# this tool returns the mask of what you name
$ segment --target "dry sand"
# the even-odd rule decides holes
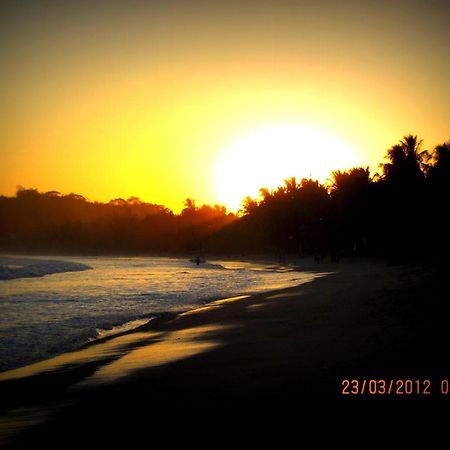
[[[355,261],[321,266],[319,270],[330,273],[298,287],[256,295],[225,300],[170,318],[165,318],[133,332],[104,340],[81,350],[21,369],[0,374],[0,395],[1,401],[0,434],[2,440],[13,448],[27,448],[30,443],[41,443],[57,447],[61,436],[71,436],[73,442],[113,443],[117,436],[150,434],[168,421],[175,430],[189,429],[224,415],[241,420],[255,413],[268,419],[282,416],[308,404],[386,402],[443,403],[450,398],[437,392],[441,379],[448,379],[448,307],[442,290],[448,270],[424,264],[390,267],[381,262]],[[343,379],[431,380],[432,395],[342,395]]]

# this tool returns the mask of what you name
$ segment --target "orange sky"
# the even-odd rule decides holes
[[[82,194],[95,201],[134,195],[179,210],[185,197],[193,197],[201,204],[221,201],[215,187],[215,168],[223,153],[235,142],[252,131],[278,124],[296,124],[318,128],[346,143],[355,154],[355,161],[376,170],[387,149],[406,133],[418,134],[429,148],[450,138],[448,118],[450,66],[448,55],[450,8],[447,1],[244,1],[97,1],[46,1],[3,1],[0,13],[0,161],[0,194],[13,195],[17,185]],[[318,161],[326,157],[318,151],[314,156]]]

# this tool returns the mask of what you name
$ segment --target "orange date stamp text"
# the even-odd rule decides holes
[[[445,378],[434,381],[427,379],[376,379],[356,378],[354,379],[342,379],[340,386],[340,394],[346,396],[425,396],[436,395],[449,396],[449,381]]]

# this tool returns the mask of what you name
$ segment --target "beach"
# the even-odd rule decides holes
[[[87,342],[107,335],[134,328],[156,317],[190,310],[215,300],[294,286],[313,278],[316,273],[295,271],[288,267],[279,267],[270,260],[263,263],[228,260],[209,260],[198,265],[189,261],[188,257],[117,256],[63,257],[7,257],[0,255],[0,271],[11,279],[3,279],[0,272],[0,373],[78,349]],[[85,270],[73,271],[79,267]]]
[[[69,436],[78,444],[89,438],[91,442],[112,443],[119,436],[130,434],[134,437],[153,432],[168,419],[175,429],[188,429],[224,415],[241,419],[254,412],[270,420],[307,404],[387,402],[431,403],[448,401],[449,395],[442,392],[442,380],[447,379],[449,333],[447,323],[448,307],[442,294],[446,269],[434,264],[417,263],[391,267],[382,261],[356,261],[311,265],[310,269],[325,274],[296,287],[217,301],[183,313],[164,316],[134,330],[100,340],[74,352],[64,354],[50,360],[0,374],[0,434],[2,444],[10,448],[26,448],[28,444],[38,442],[56,448],[62,436]],[[363,380],[385,380],[411,380],[416,388],[411,392],[386,394],[378,387],[361,393]],[[351,393],[352,386],[345,387],[345,380],[360,380],[358,393]],[[430,381],[429,394],[423,384],[425,379]]]

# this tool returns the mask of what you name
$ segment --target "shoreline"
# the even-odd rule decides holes
[[[291,289],[295,289],[312,282],[317,278],[328,275],[328,273],[317,272],[317,275],[311,280],[292,286],[269,290],[256,293],[244,293],[241,295],[210,300],[205,301],[203,304],[187,309],[174,312],[166,311],[168,312],[153,313],[150,317],[145,319],[146,323],[137,326],[123,331],[93,338],[83,343],[76,348],[55,355],[45,359],[36,361],[14,368],[5,370],[0,372],[0,382],[24,378],[31,376],[38,376],[47,372],[63,370],[65,365],[72,364],[76,364],[79,358],[84,364],[84,358],[82,354],[85,350],[102,345],[121,337],[142,333],[150,333],[168,325],[173,321],[184,316],[207,310],[209,308],[243,299],[272,294],[277,295],[282,295],[282,293]],[[130,322],[125,323],[106,331],[111,331],[115,328],[120,328]],[[294,269],[293,271],[303,272],[303,270],[298,270]],[[140,321],[138,319],[130,321],[133,322]]]
[[[172,311],[169,309],[161,311],[151,311],[144,316],[141,314],[128,318],[121,322],[117,322],[110,328],[98,328],[96,332],[90,333],[89,337],[84,340],[79,339],[75,345],[65,346],[61,348],[57,352],[53,351],[48,353],[46,357],[34,357],[22,358],[22,362],[14,364],[4,365],[0,374],[45,361],[66,353],[80,350],[87,346],[97,342],[101,342],[107,337],[121,336],[124,332],[121,328],[133,322],[151,322],[160,317],[171,317],[179,313],[184,313],[188,309],[200,307],[211,302],[226,298],[218,295],[207,297],[199,297],[197,306],[189,305],[180,305],[178,309]],[[249,264],[255,264],[255,268],[270,271],[295,272],[302,273],[306,275],[310,272],[312,277],[319,271],[319,267],[314,269],[295,266],[279,266],[272,260],[267,259],[263,260],[248,260],[244,261],[236,259],[230,259],[229,261],[236,264],[245,263],[245,268]],[[27,261],[41,261],[47,263],[54,260],[42,259],[43,255],[33,255],[32,259],[27,257]],[[252,295],[258,292],[268,292],[274,288],[269,286],[266,290],[259,290],[244,292],[245,295]],[[19,262],[25,259],[19,256],[8,255],[7,258],[17,258]],[[140,328],[140,324],[128,329],[132,331]],[[296,285],[294,280],[290,285]],[[72,260],[76,260],[76,256],[73,256]],[[57,262],[67,262],[65,261],[55,260]],[[183,259],[175,258],[177,260],[184,261]],[[240,295],[237,293],[232,293],[232,295]],[[54,274],[62,273],[56,271]]]
[[[390,267],[380,263],[360,262],[333,265],[334,273],[294,287],[218,301],[128,331],[119,336],[107,336],[103,342],[94,341],[74,355],[64,354],[54,367],[45,372],[29,372],[26,377],[0,381],[0,395],[4,399],[0,419],[0,430],[15,430],[16,434],[4,432],[3,440],[13,444],[28,443],[52,433],[56,437],[79,430],[86,440],[91,432],[96,439],[108,439],[105,427],[118,426],[127,434],[150,419],[159,424],[161,411],[168,413],[176,407],[189,424],[192,419],[184,413],[194,412],[204,421],[212,411],[218,415],[230,410],[239,416],[245,413],[262,411],[270,417],[278,411],[306,402],[332,402],[403,401],[421,403],[433,400],[448,401],[449,397],[434,392],[432,396],[362,397],[341,395],[342,380],[363,377],[369,379],[393,378],[430,379],[435,383],[448,376],[447,361],[449,338],[446,323],[446,304],[440,295],[447,271],[421,265]],[[14,415],[21,410],[20,420]],[[35,426],[27,426],[34,420]]]

